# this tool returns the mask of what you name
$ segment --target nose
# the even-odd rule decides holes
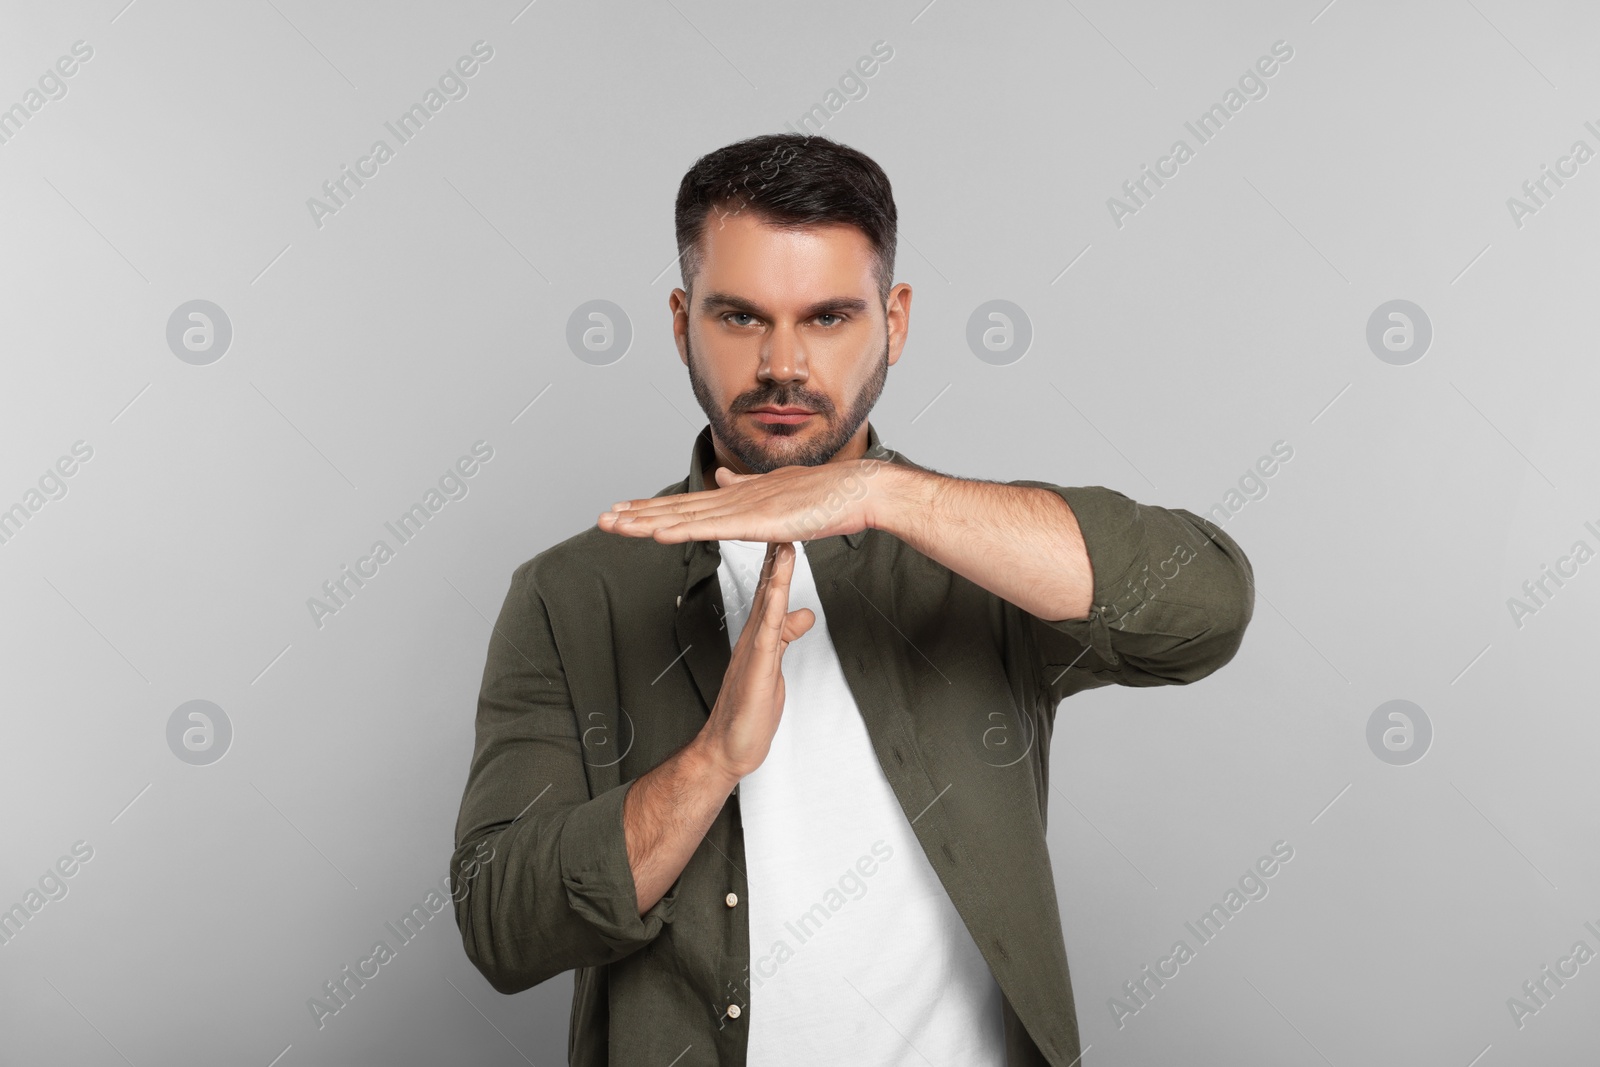
[[[802,384],[808,380],[807,358],[801,340],[796,336],[795,327],[787,324],[778,324],[771,332],[762,347],[762,359],[757,376],[760,381],[780,384],[792,382]]]

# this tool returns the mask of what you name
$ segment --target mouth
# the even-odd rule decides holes
[[[749,414],[756,421],[765,425],[797,425],[809,419],[815,413],[806,409],[795,407],[764,406],[753,410]]]

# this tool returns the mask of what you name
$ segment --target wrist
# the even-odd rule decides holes
[[[879,461],[881,466],[873,479],[874,484],[869,497],[868,526],[891,534],[902,539],[918,524],[926,521],[937,496],[940,476],[934,473]]]
[[[686,770],[693,781],[712,784],[724,797],[730,794],[743,777],[729,769],[725,762],[712,749],[701,733],[685,747],[682,754],[687,764]]]

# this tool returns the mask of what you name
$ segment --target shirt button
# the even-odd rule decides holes
[[[741,1010],[738,1004],[730,1004],[727,1009],[727,1014],[729,1018],[735,1019],[739,1018],[741,1014]]]
[[[730,892],[726,895],[725,900],[726,906],[730,908],[737,906],[739,899],[736,893]]]

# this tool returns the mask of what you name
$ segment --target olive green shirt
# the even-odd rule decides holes
[[[516,569],[489,643],[476,714],[476,742],[455,835],[456,916],[467,955],[498,991],[511,994],[576,969],[568,1053],[571,1065],[744,1065],[749,1012],[748,892],[737,787],[666,895],[640,916],[624,837],[623,799],[631,783],[697,736],[716,701],[730,654],[714,541],[667,544],[604,532],[595,526],[540,553]],[[1114,490],[1017,480],[1061,495],[1078,520],[1093,572],[1093,607],[1086,619],[1042,621],[878,529],[808,540],[806,550],[830,635],[879,762],[928,859],[1002,989],[1008,1065],[1069,1067],[1080,1056],[1080,1042],[1046,830],[1050,736],[1060,700],[1096,686],[1188,684],[1230,662],[1254,611],[1253,569],[1235,540],[1193,512],[1141,504]],[[695,440],[688,476],[653,495],[702,491],[712,445],[708,425]],[[866,457],[924,470],[882,444],[869,421]]]

